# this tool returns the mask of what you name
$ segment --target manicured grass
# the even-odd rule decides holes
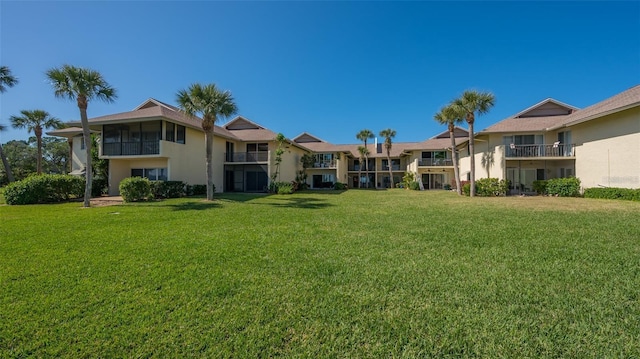
[[[463,198],[449,192],[375,191],[353,191],[301,193],[290,196],[224,195],[211,204],[195,198],[85,209],[76,204],[0,207],[0,357],[251,357],[489,357],[575,357],[640,357],[640,203],[568,198]]]

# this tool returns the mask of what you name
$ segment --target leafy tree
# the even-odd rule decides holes
[[[4,93],[6,91],[7,87],[11,87],[15,86],[18,82],[17,78],[16,77],[12,75],[11,70],[6,66],[0,66],[0,93]]]
[[[479,115],[485,114],[495,105],[495,96],[489,92],[480,92],[473,90],[466,90],[459,98],[454,100],[453,105],[458,108],[457,111],[463,111],[465,114],[465,119],[469,126],[469,142],[470,164],[471,177],[470,186],[470,195],[472,198],[475,194],[475,164],[474,141],[474,131],[473,127],[475,120],[475,112]]]
[[[36,164],[37,152],[35,147],[30,145],[27,141],[21,140],[13,140],[4,144],[3,150],[9,165],[13,172],[14,180],[21,180],[36,172]],[[3,183],[8,183],[7,173],[3,171],[0,181]]]
[[[279,175],[280,165],[282,161],[282,156],[285,151],[286,137],[282,133],[278,133],[275,139],[278,145],[275,152],[275,156],[274,160],[275,166],[275,171],[271,178],[273,182],[274,181],[279,180]]]
[[[362,164],[366,159],[369,154],[369,151],[367,147],[363,146],[358,146],[359,158],[360,163],[359,170],[359,180],[360,178],[359,184],[359,188],[362,188],[362,180],[361,182],[362,176]],[[367,178],[366,182],[368,183],[369,178],[367,173]]]
[[[53,117],[47,112],[43,110],[21,110],[21,116],[11,116],[10,121],[15,129],[16,128],[22,129],[26,128],[28,132],[33,132],[37,141],[37,161],[36,166],[38,175],[42,173],[42,139],[43,129],[56,129],[64,126],[62,122],[57,118]]]
[[[454,168],[454,175],[456,183],[456,187],[458,195],[462,195],[461,180],[460,182],[458,159],[456,148],[455,132],[455,126],[463,122],[464,113],[452,105],[449,105],[442,108],[439,112],[434,115],[434,119],[440,124],[447,125],[451,142],[452,160]]]
[[[91,69],[77,67],[66,64],[59,68],[53,68],[45,72],[53,87],[55,96],[61,98],[66,98],[70,100],[75,100],[80,111],[86,154],[85,190],[83,206],[90,207],[90,203],[92,182],[92,158],[91,154],[92,148],[92,144],[87,113],[88,102],[97,99],[109,103],[113,102],[117,97],[116,90],[111,85],[107,83],[99,72]]]
[[[68,144],[66,139],[55,137],[42,137],[43,149],[43,172],[51,174],[66,174],[68,165],[70,163],[71,159],[69,155]]]
[[[365,160],[365,170],[367,178],[367,187],[369,182],[368,160],[368,156],[370,153],[368,150],[367,144],[367,140],[372,138],[373,140],[374,136],[373,132],[367,129],[362,130],[356,134],[356,138],[359,140],[363,141],[364,145],[364,148],[367,149],[364,160]]]
[[[386,151],[388,164],[390,183],[390,188],[394,188],[393,176],[392,171],[392,165],[391,161],[390,152],[392,148],[392,140],[396,135],[396,131],[389,128],[380,131],[379,135],[384,139],[384,146]]]
[[[207,200],[213,200],[214,187],[213,180],[213,139],[215,124],[219,117],[227,117],[237,113],[237,107],[230,92],[218,89],[215,84],[202,85],[198,83],[194,83],[186,90],[180,90],[177,94],[177,102],[183,112],[190,116],[202,115],[202,127],[205,133],[206,153]]]
[[[6,157],[1,144],[0,145],[0,157],[2,161],[4,168],[6,174],[7,180],[9,183],[14,181],[15,179],[12,172],[11,167]],[[5,130],[7,128],[3,125],[0,125],[0,132]]]
[[[98,178],[107,180],[108,176],[109,164],[109,159],[100,159],[99,157],[98,134],[91,134],[92,150],[91,154],[92,156],[92,175]]]

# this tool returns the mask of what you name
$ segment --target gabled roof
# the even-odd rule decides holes
[[[327,142],[323,140],[306,132],[304,132],[294,138],[293,139],[294,142],[301,143],[326,142],[325,143]]]
[[[555,116],[560,115],[567,115],[579,109],[578,108],[559,101],[551,98],[547,98],[516,114],[511,117],[516,118],[541,117]]]
[[[277,133],[263,127],[241,116],[237,116],[225,125],[224,124],[224,129],[232,134],[236,138],[242,141],[271,141],[275,140]]]
[[[244,130],[255,129],[253,130],[261,129],[265,129],[265,128],[254,122],[242,116],[237,116],[226,124],[224,127],[229,130]]]
[[[458,138],[459,137],[468,137],[468,131],[465,129],[458,126],[454,126],[454,137]],[[449,131],[447,130],[437,135],[432,137],[432,139],[441,138],[445,138],[449,139]]]
[[[618,94],[572,114],[567,117],[562,125],[558,125],[551,128],[552,129],[556,129],[565,126],[570,126],[585,122],[590,120],[608,115],[628,109],[640,106],[640,85],[637,85],[629,89]]]
[[[536,132],[547,131],[552,127],[566,123],[567,117],[571,114],[579,110],[575,107],[561,102],[551,98],[548,98],[493,125],[479,132],[479,134],[496,133]]]
[[[47,132],[45,133],[50,136],[62,137],[71,138],[83,134],[83,129],[80,127],[65,127],[67,128],[58,129]],[[89,131],[92,133],[96,133],[99,131]]]

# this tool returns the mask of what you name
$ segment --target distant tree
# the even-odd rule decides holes
[[[109,103],[113,102],[117,97],[116,90],[108,83],[104,79],[100,73],[94,70],[86,68],[82,68],[69,65],[64,65],[59,68],[53,68],[45,72],[53,87],[55,96],[61,98],[66,98],[70,100],[75,100],[80,111],[84,142],[86,151],[85,176],[85,190],[83,206],[90,207],[90,200],[92,193],[91,189],[92,183],[92,158],[91,154],[92,148],[92,143],[88,120],[87,111],[88,103],[93,100],[96,99]]]
[[[439,112],[434,115],[434,119],[440,124],[448,126],[448,130],[451,142],[452,161],[454,168],[454,175],[456,183],[456,188],[458,195],[462,195],[461,180],[460,182],[458,159],[456,150],[455,129],[456,125],[462,123],[465,113],[451,105],[449,105],[442,108]]]
[[[57,118],[53,117],[47,112],[43,110],[22,110],[20,116],[11,116],[10,121],[13,127],[19,129],[27,129],[28,132],[33,132],[36,138],[37,144],[37,161],[36,166],[38,175],[42,173],[42,139],[43,129],[56,129],[64,126],[62,122]]]
[[[358,146],[359,158],[360,165],[359,166],[359,188],[362,188],[362,164],[366,159],[369,154],[369,150],[364,146]],[[364,182],[368,183],[369,177],[368,179],[368,174],[367,176],[367,180]]]
[[[67,140],[57,137],[42,137],[43,149],[43,172],[51,174],[64,174],[68,172],[67,169],[68,165],[71,160],[69,154]]]
[[[384,139],[384,146],[386,151],[388,164],[390,184],[390,188],[394,188],[393,176],[392,171],[392,166],[390,154],[392,147],[392,140],[396,135],[396,131],[389,128],[380,131],[379,135]]]
[[[370,153],[368,150],[367,144],[367,140],[369,139],[373,139],[374,138],[374,134],[371,130],[365,129],[362,130],[356,134],[356,138],[364,142],[364,147],[367,149],[366,154],[364,159],[365,161],[365,170],[367,178],[367,186],[368,188],[369,179],[368,160],[368,156]]]
[[[11,87],[15,86],[18,82],[17,78],[13,76],[10,69],[6,66],[0,66],[0,93],[4,93],[6,91],[7,87]]]
[[[207,201],[213,200],[214,187],[213,178],[213,140],[215,124],[219,117],[227,117],[237,113],[237,107],[232,96],[231,92],[218,89],[215,84],[202,85],[198,83],[194,83],[188,89],[178,91],[177,96],[177,102],[182,111],[191,116],[196,116],[201,113],[202,119],[201,124],[205,134],[206,154]]]
[[[12,172],[11,167],[6,157],[2,147],[2,144],[0,142],[0,157],[2,161],[5,171],[7,179],[7,182],[13,182],[15,179]],[[6,126],[0,124],[0,132],[4,131],[6,128]]]
[[[495,104],[495,96],[489,92],[481,92],[473,90],[466,90],[460,97],[454,100],[453,105],[459,108],[455,111],[464,111],[465,115],[465,119],[469,127],[469,141],[470,163],[471,180],[470,183],[470,195],[472,198],[475,194],[475,164],[474,141],[474,129],[475,115],[476,111],[480,115],[487,113]]]
[[[30,145],[27,141],[21,140],[13,140],[4,144],[3,151],[14,176],[14,180],[21,180],[32,174],[36,173],[36,165],[37,151],[35,146]],[[7,173],[3,170],[0,174],[0,183],[8,183]]]

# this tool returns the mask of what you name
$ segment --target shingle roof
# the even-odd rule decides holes
[[[633,87],[616,95],[576,112],[568,116],[567,117],[562,125],[570,126],[620,111],[633,107],[640,106],[640,84]],[[555,129],[562,126],[556,126],[550,129]]]
[[[83,133],[83,129],[80,127],[66,127],[68,128],[58,129],[46,132],[47,135],[53,136],[70,138],[79,135]],[[97,132],[95,131],[90,131],[93,132]]]
[[[569,115],[559,115],[557,116],[536,117],[520,118],[508,118],[497,123],[479,132],[481,133],[491,133],[514,132],[544,131],[551,127],[564,124]]]

